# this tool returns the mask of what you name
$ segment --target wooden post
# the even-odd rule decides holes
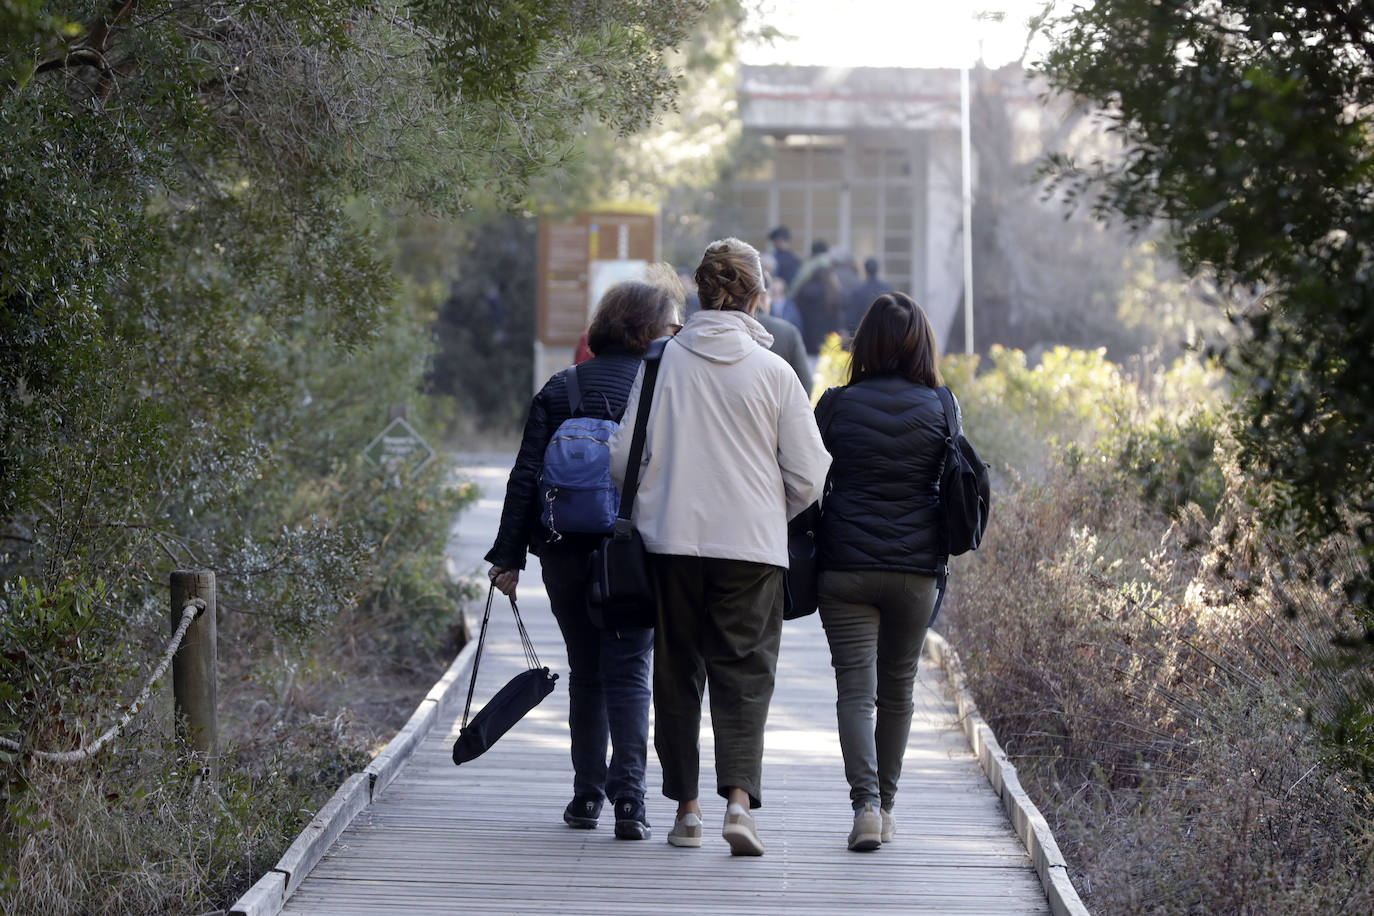
[[[388,423],[398,418],[400,418],[408,421],[408,405],[402,404],[397,405],[391,405],[388,410]]]
[[[185,604],[196,597],[205,601],[205,610],[190,625],[173,659],[173,682],[176,716],[180,736],[201,761],[202,772],[214,773],[217,744],[216,667],[216,598],[215,577],[212,571],[177,570],[170,574],[172,631],[180,624]]]

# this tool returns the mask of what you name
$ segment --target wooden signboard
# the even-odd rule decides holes
[[[656,260],[658,238],[655,208],[633,204],[609,206],[578,214],[570,220],[540,219],[538,239],[538,267],[537,338],[543,348],[574,348],[587,327],[605,278],[618,277],[635,261],[640,265]]]

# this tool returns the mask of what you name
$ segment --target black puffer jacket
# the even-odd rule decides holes
[[[942,556],[939,505],[939,478],[945,454],[946,423],[938,394],[935,390],[894,375],[875,377],[828,391],[825,397],[835,399],[824,441],[833,458],[830,475],[831,487],[824,499],[821,544],[821,568],[839,570],[885,570],[935,575],[946,558]]]
[[[501,567],[525,569],[527,548],[537,555],[550,548],[547,531],[539,520],[538,478],[547,446],[558,426],[570,417],[565,380],[561,372],[553,375],[535,396],[531,404],[520,448],[508,481],[500,525],[494,544],[485,557],[488,562]],[[622,348],[613,347],[577,366],[577,379],[581,394],[580,415],[601,419],[618,419],[623,415],[627,397],[642,359]],[[600,540],[600,536],[567,534],[558,543],[558,550],[591,550]]]

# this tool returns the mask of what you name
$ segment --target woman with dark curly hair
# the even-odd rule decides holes
[[[655,746],[662,764],[665,795],[679,803],[668,843],[682,847],[700,847],[702,830],[698,788],[701,703],[708,682],[715,741],[716,789],[728,802],[722,834],[736,855],[760,855],[764,852],[750,809],[760,806],[763,733],[773,690],[782,619],[782,584],[788,563],[786,521],[818,498],[829,462],[806,397],[788,363],[767,348],[773,339],[752,316],[768,302],[758,251],[734,238],[710,244],[695,274],[701,306],[665,348],[651,400],[641,468],[625,470],[641,382],[637,379],[620,429],[612,438],[612,477],[621,483],[630,472],[641,479],[633,519],[648,551],[658,604],[654,659]]]
[[[573,414],[564,371],[552,376],[532,401],[516,463],[509,478],[500,525],[494,545],[486,556],[494,586],[513,597],[528,550],[539,556],[542,576],[554,615],[565,639],[569,664],[569,718],[575,794],[563,813],[564,822],[575,828],[596,828],[604,799],[613,800],[618,839],[646,839],[651,835],[644,804],[653,631],[644,627],[601,631],[589,618],[586,600],[590,575],[590,553],[601,542],[598,534],[565,532],[554,535],[540,520],[539,476],[545,452],[556,429]],[[594,356],[576,367],[580,400],[575,414],[600,419],[618,419],[650,342],[671,332],[679,320],[682,293],[669,269],[671,283],[628,281],[617,284],[605,293],[593,318],[587,339]],[[612,750],[609,766],[606,758],[609,739]]]

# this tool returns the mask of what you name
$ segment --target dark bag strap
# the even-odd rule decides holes
[[[626,469],[626,479],[617,516],[617,534],[628,533],[628,522],[632,517],[633,507],[639,484],[640,466],[652,396],[663,352],[662,347],[651,346],[644,359],[644,374]],[[627,524],[621,525],[622,520]]]
[[[579,383],[577,379],[577,366],[573,365],[563,371],[570,418],[575,417],[579,410],[581,399],[581,392]]]
[[[833,419],[839,401],[848,386],[831,389],[824,394],[817,403],[816,414],[819,431],[824,439]]]
[[[940,611],[941,606],[946,593],[948,581],[948,562],[940,566],[936,578],[937,596],[927,623],[928,628],[933,626]]]
[[[961,431],[956,412],[952,393],[947,386],[940,386],[935,389],[941,401],[948,431],[947,436],[952,444]]]
[[[839,401],[848,386],[843,386],[827,390],[817,402],[815,412],[818,428],[824,444],[824,439],[833,420]],[[832,484],[833,465],[827,472],[822,491],[822,499],[829,494]]]
[[[467,726],[471,704],[485,643],[493,599],[496,590],[493,584],[489,589],[477,647],[474,656],[469,687],[460,731]],[[515,599],[511,596],[510,603],[515,619],[527,665],[531,669],[537,669],[541,666],[526,628],[520,615]]]
[[[960,429],[952,393],[947,386],[940,386],[935,389],[942,404],[947,426],[947,440],[951,446],[957,446],[956,440],[960,433]],[[949,575],[948,558],[939,568],[937,574],[937,596],[927,626],[932,627],[938,615],[947,590]],[[943,479],[944,464],[942,464],[941,478]],[[944,460],[949,461],[948,450]]]

